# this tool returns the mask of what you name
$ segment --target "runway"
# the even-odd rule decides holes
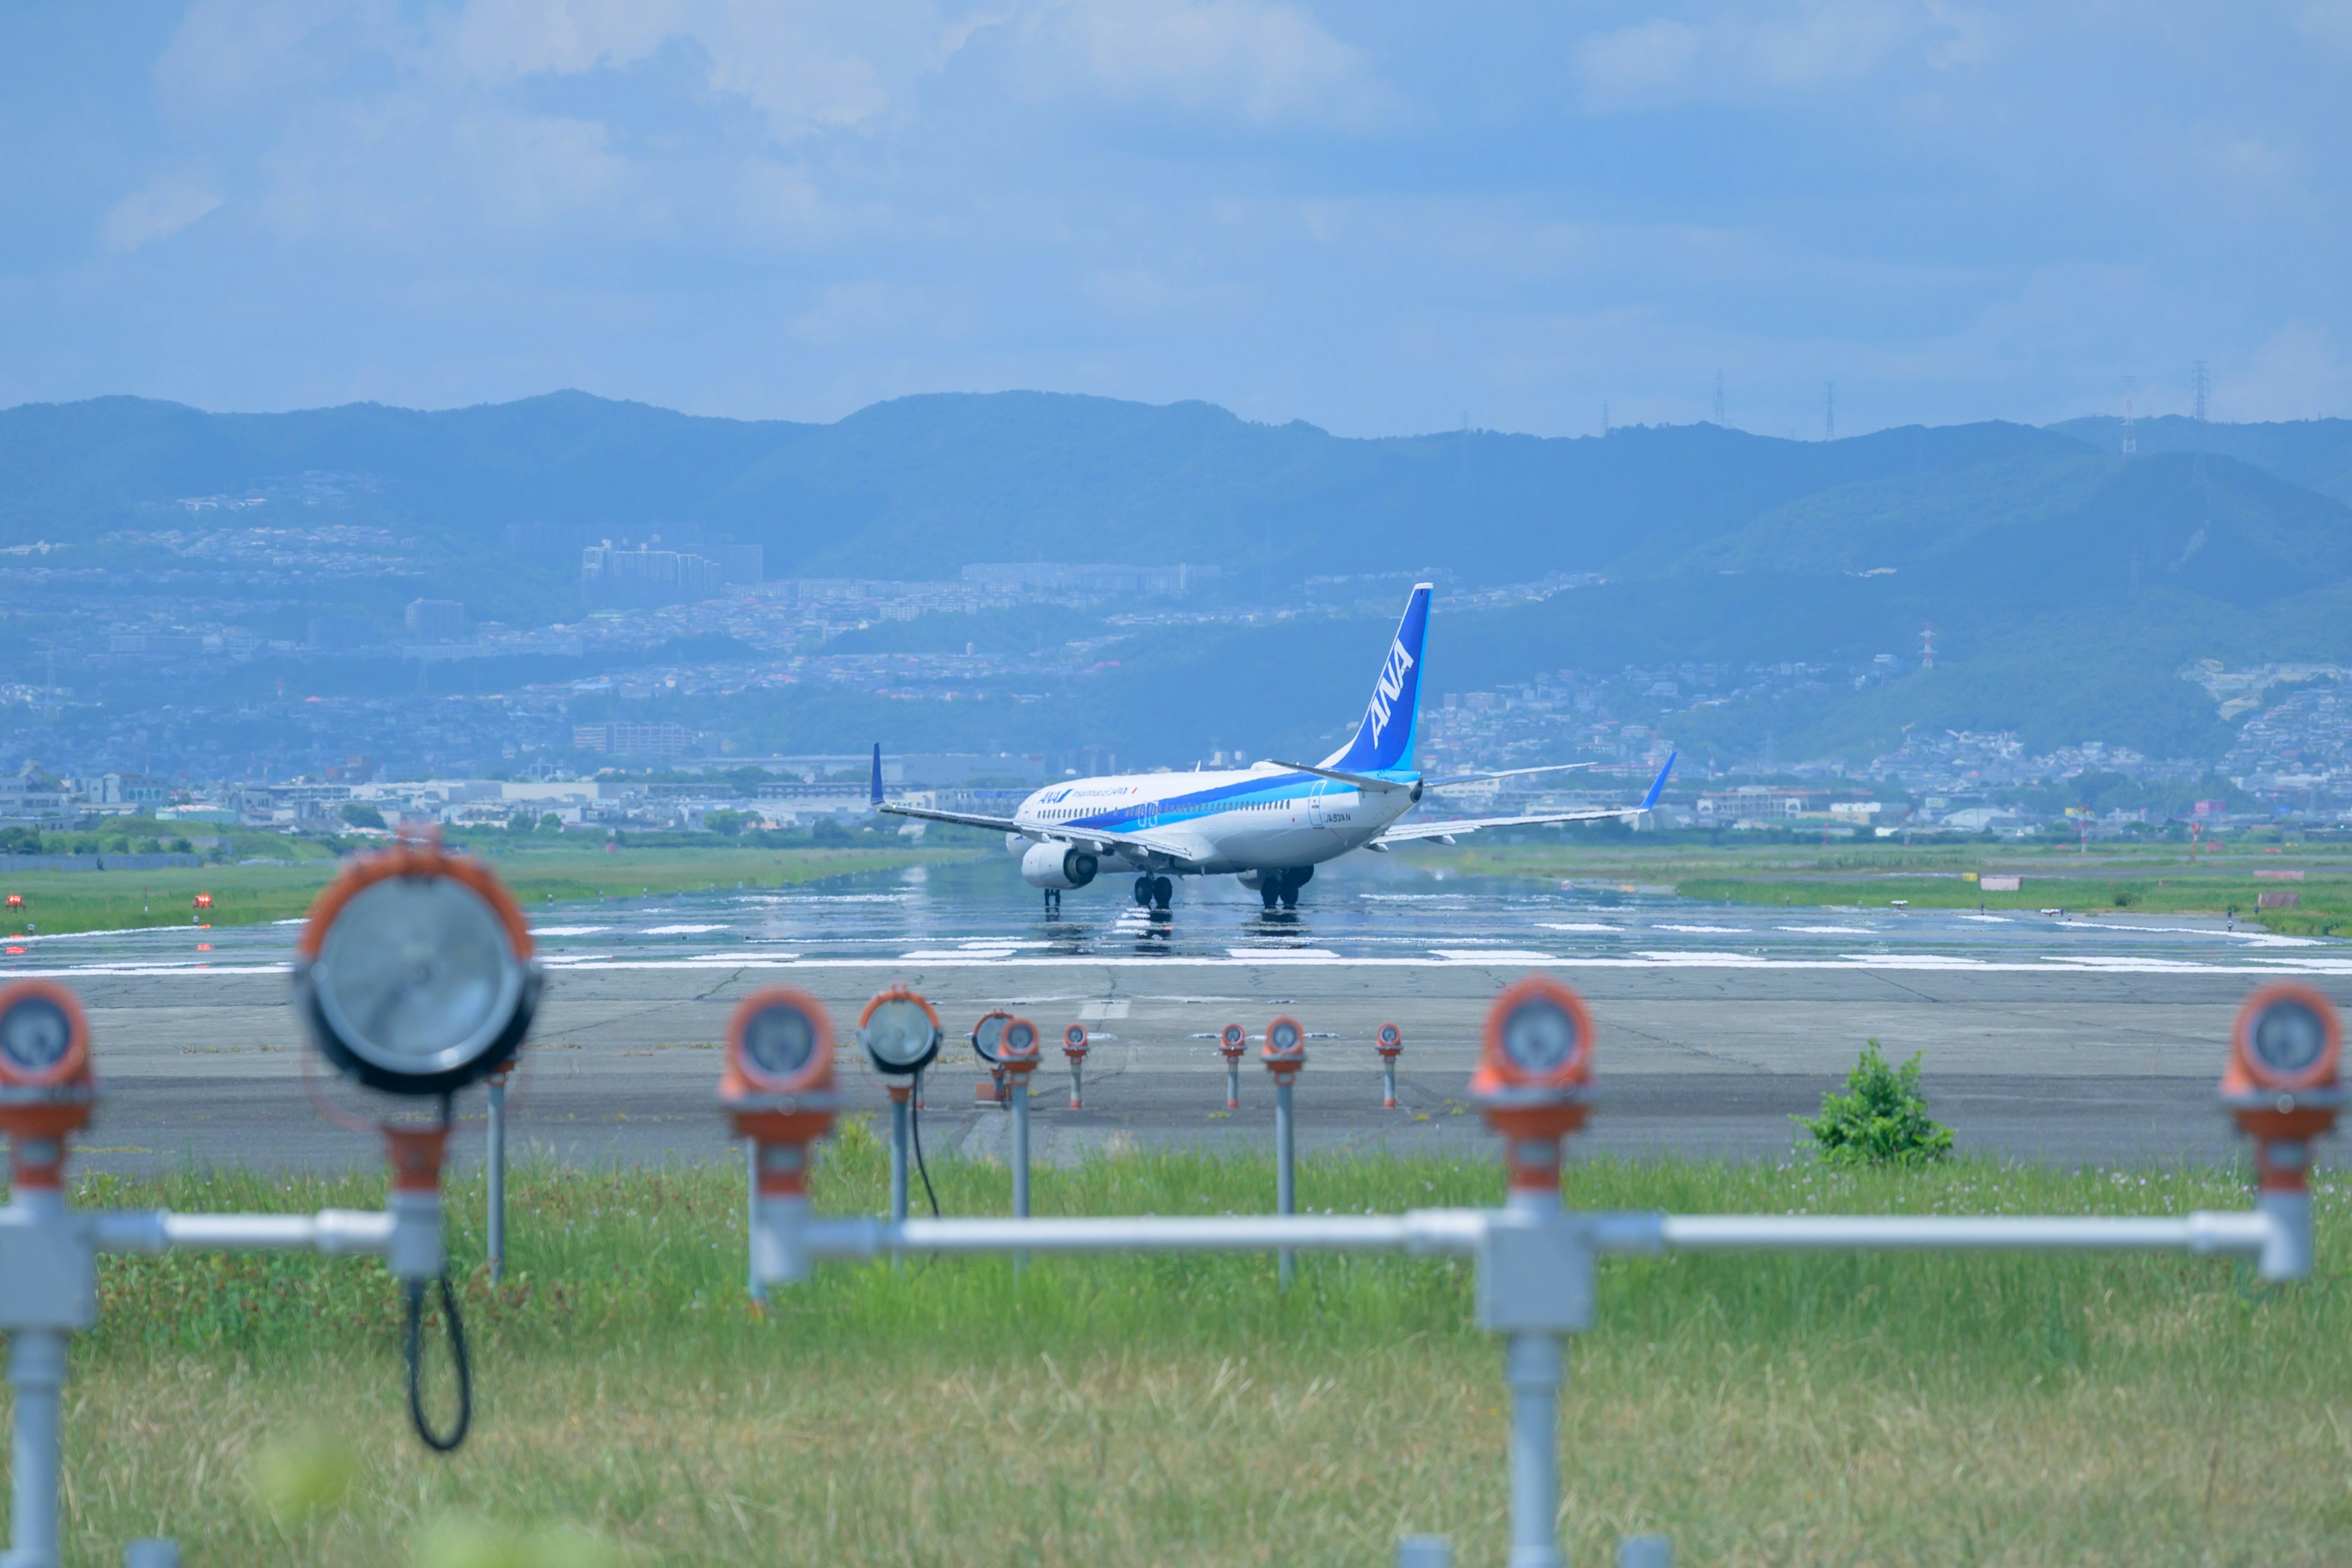
[[[1792,1114],[1813,1110],[1872,1037],[1896,1060],[1921,1052],[1932,1106],[1969,1152],[2071,1164],[2222,1159],[2231,1148],[2212,1089],[2235,1005],[2262,980],[2294,973],[2352,999],[2352,946],[2191,921],[1696,906],[1653,893],[1500,883],[1444,888],[1381,874],[1319,879],[1294,921],[1264,921],[1251,897],[1183,899],[1167,920],[1073,892],[1056,921],[985,868],[864,879],[783,894],[721,892],[551,910],[541,920],[549,987],[514,1100],[517,1150],[575,1163],[717,1159],[730,1152],[713,1101],[725,1016],[752,988],[787,983],[816,993],[845,1031],[875,990],[903,981],[937,1005],[952,1041],[926,1091],[927,1144],[983,1155],[1002,1150],[1004,1113],[972,1104],[977,1066],[959,1038],[992,1005],[1024,1012],[1053,1040],[1074,1020],[1093,1033],[1084,1110],[1071,1111],[1058,1052],[1036,1078],[1039,1156],[1070,1161],[1112,1142],[1265,1146],[1272,1112],[1264,1070],[1245,1063],[1242,1109],[1227,1115],[1213,1036],[1229,1020],[1256,1033],[1278,1011],[1308,1028],[1310,1061],[1297,1092],[1304,1147],[1485,1152],[1487,1137],[1463,1097],[1486,1003],[1519,973],[1543,967],[1582,990],[1598,1021],[1601,1106],[1580,1146],[1591,1152],[1789,1158]],[[320,1118],[304,1091],[302,1041],[286,999],[287,927],[12,942],[5,967],[64,978],[89,1006],[104,1103],[78,1158],[84,1166],[134,1171],[193,1163],[320,1167],[374,1163],[375,1149]],[[1373,1030],[1395,1021],[1406,1037],[1400,1110],[1381,1110]],[[878,1109],[881,1087],[853,1049],[841,1057],[853,1104]]]

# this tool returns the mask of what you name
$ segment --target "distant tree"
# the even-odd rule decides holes
[[[353,801],[343,803],[339,811],[343,821],[352,826],[381,829],[387,826],[378,807],[363,802]]]
[[[552,833],[560,833],[563,826],[562,818],[559,814],[551,812],[542,815],[538,823],[538,831]]]

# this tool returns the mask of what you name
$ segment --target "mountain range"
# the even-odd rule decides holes
[[[568,543],[585,538],[727,538],[764,546],[768,576],[949,577],[971,562],[1035,560],[1220,563],[1226,598],[1295,604],[1307,577],[1436,571],[1458,589],[1583,574],[1607,582],[1458,619],[1432,644],[1449,688],[1500,683],[1536,669],[1699,660],[1848,660],[1913,650],[1932,623],[1939,667],[1797,712],[1710,711],[1685,726],[1735,749],[1776,725],[1781,750],[1870,751],[1918,724],[2023,731],[2030,744],[2103,738],[2160,754],[2212,754],[2227,734],[2181,667],[2192,660],[2352,659],[2352,420],[2232,426],[2175,418],[2139,421],[2130,458],[2115,420],[1895,428],[1835,441],[1796,442],[1701,424],[1554,439],[1475,430],[1367,440],[1246,421],[1203,403],[1159,406],[1045,393],[921,395],[885,402],[828,425],[717,419],[562,392],[511,404],[428,413],[367,405],[283,414],[221,415],[129,396],[0,410],[0,547],[135,548],[142,534],[195,527],[188,500],[327,484],[336,517],[388,527],[414,548],[376,596],[446,592],[485,613],[528,623],[576,614]],[[1226,626],[1164,638],[1153,669],[1234,668],[1275,655],[1276,632]],[[1160,675],[1115,678],[1067,710],[1133,711]],[[1362,639],[1337,627],[1281,634],[1285,659]],[[857,635],[877,650],[920,641],[919,622]]]

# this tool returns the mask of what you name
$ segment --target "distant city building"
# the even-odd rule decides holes
[[[573,743],[576,750],[615,755],[676,756],[685,752],[691,737],[682,726],[670,722],[611,722],[573,727]]]
[[[977,563],[962,567],[961,577],[966,583],[1031,593],[1064,592],[1087,595],[1115,596],[1124,595],[1181,595],[1217,578],[1222,574],[1217,566],[1179,564],[1161,567],[1035,562]]]
[[[581,585],[584,600],[599,607],[647,607],[716,596],[723,584],[720,563],[700,554],[640,546],[633,550],[616,548],[607,540],[583,551]]]
[[[111,772],[86,781],[84,797],[93,805],[138,806],[168,804],[172,795],[171,786],[164,781],[136,773]]]
[[[333,652],[349,651],[366,647],[375,640],[373,629],[368,621],[342,615],[320,615],[309,617],[306,628],[306,643],[313,650]]]
[[[722,579],[726,584],[757,584],[764,581],[764,549],[761,544],[727,542],[717,547]]]
[[[460,601],[420,598],[407,604],[404,618],[407,630],[419,640],[435,643],[457,641],[463,637],[465,626],[464,605]]]

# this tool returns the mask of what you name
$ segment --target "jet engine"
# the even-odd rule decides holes
[[[1095,879],[1098,868],[1097,857],[1075,846],[1051,842],[1034,843],[1024,854],[1020,871],[1024,880],[1038,889],[1060,890],[1081,888]]]

